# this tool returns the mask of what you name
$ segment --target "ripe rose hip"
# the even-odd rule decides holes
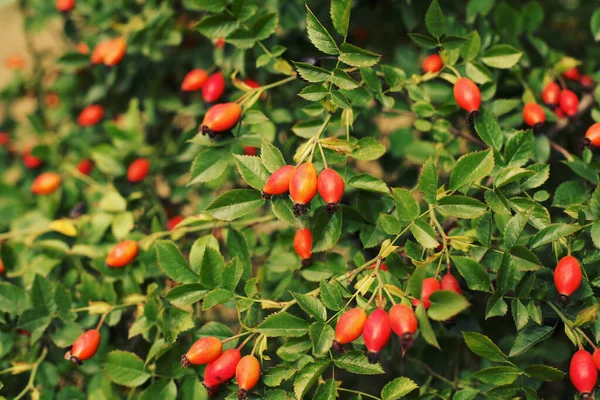
[[[81,173],[85,175],[89,175],[90,174],[92,170],[94,165],[92,160],[90,159],[81,159],[77,165],[77,170]]]
[[[147,158],[138,158],[129,165],[127,173],[127,177],[130,182],[134,183],[139,182],[145,179],[148,174],[150,170],[150,164]]]
[[[235,349],[224,351],[221,356],[211,363],[209,363],[205,370],[203,384],[207,390],[209,395],[213,396],[222,384],[224,384],[235,376],[237,366],[241,359],[240,350]]]
[[[0,260],[0,274],[3,274],[5,272],[5,268],[3,263],[1,259]]]
[[[421,299],[426,310],[430,307],[431,303],[429,299],[431,295],[436,291],[440,290],[440,283],[434,278],[427,278],[423,281],[422,286]],[[413,299],[413,305],[418,306],[420,303],[420,301],[416,299]]]
[[[31,155],[31,150],[27,150],[23,152],[22,157],[23,162],[26,168],[31,169],[33,169],[39,167],[43,162],[42,160],[36,157]]]
[[[183,81],[181,85],[181,90],[189,92],[190,91],[196,91],[200,90],[208,79],[208,74],[205,70],[201,69],[194,69],[185,76]]]
[[[279,195],[287,193],[289,190],[291,180],[296,170],[296,167],[292,165],[287,165],[280,168],[273,173],[268,179],[263,188],[262,193],[263,198],[268,199],[273,195]]]
[[[94,64],[102,64],[104,61],[105,57],[109,50],[111,45],[111,41],[110,39],[108,40],[104,40],[98,43],[94,49],[91,55],[91,62]]]
[[[581,267],[577,259],[571,256],[565,256],[559,260],[554,272],[554,281],[558,294],[558,298],[559,302],[566,303],[570,295],[578,289],[582,280],[582,272]]]
[[[335,340],[333,346],[336,351],[340,351],[343,345],[351,342],[357,339],[361,335],[367,319],[367,313],[361,308],[354,308],[342,314],[336,326]]]
[[[401,304],[397,304],[392,307],[389,312],[391,328],[400,339],[403,355],[406,351],[414,342],[414,334],[418,327],[418,320],[413,310],[408,306]]]
[[[559,103],[559,100],[561,91],[560,87],[557,83],[553,81],[547,85],[543,90],[541,96],[544,103],[550,105],[555,105]]]
[[[239,386],[238,395],[238,400],[246,400],[248,392],[254,388],[260,379],[261,368],[259,360],[255,357],[251,355],[247,355],[241,359],[236,368],[236,380]]]
[[[225,88],[225,80],[221,72],[216,72],[208,77],[202,88],[202,97],[205,102],[212,103],[216,101],[221,97],[224,92]]]
[[[386,264],[385,263],[381,263],[379,267],[379,270],[383,271],[387,271],[389,270]],[[376,267],[376,263],[374,263],[367,269],[372,270],[374,270]]]
[[[202,123],[200,129],[203,135],[208,134],[208,136],[212,138],[218,133],[229,130],[235,126],[238,122],[242,113],[242,109],[240,105],[236,103],[230,102],[215,105],[210,108],[205,115]]]
[[[167,223],[167,230],[171,231],[171,230],[175,229],[175,228],[179,223],[185,219],[185,217],[183,216],[175,216],[171,218],[170,218]]]
[[[218,49],[222,49],[225,45],[226,42],[225,42],[224,38],[217,38],[214,42],[215,47]]]
[[[529,126],[534,128],[534,130],[539,130],[546,120],[546,116],[544,111],[542,107],[536,103],[529,103],[524,106],[522,114],[524,122]]]
[[[318,176],[317,186],[319,194],[327,204],[325,209],[330,213],[336,213],[339,207],[339,203],[344,193],[344,182],[340,175],[334,169],[324,169]]]
[[[565,114],[564,113],[560,107],[555,107],[554,110],[553,109],[555,115],[560,119],[565,118]]]
[[[458,282],[454,276],[450,273],[448,273],[442,277],[440,281],[440,289],[442,290],[446,290],[454,292],[458,294],[462,294],[462,291]]]
[[[311,254],[312,246],[312,232],[307,228],[303,228],[298,230],[295,234],[294,239],[294,248],[296,252],[301,258],[304,266],[310,265],[311,261],[312,253]]]
[[[10,142],[10,134],[5,132],[0,132],[0,146],[5,146],[9,144]]]
[[[54,172],[44,172],[37,177],[32,184],[31,189],[32,193],[39,195],[47,195],[51,194],[56,191],[59,187],[61,183],[61,177],[58,173]]]
[[[56,9],[60,12],[67,12],[72,10],[75,6],[75,0],[57,0],[56,3]]]
[[[581,76],[579,81],[581,85],[585,88],[589,88],[593,87],[595,83],[591,77],[589,75],[585,74]]]
[[[222,343],[217,337],[205,337],[196,341],[191,347],[186,354],[181,356],[181,363],[184,368],[188,368],[190,364],[199,365],[208,364],[218,359],[222,353]]]
[[[259,88],[261,85],[256,81],[252,79],[248,78],[247,77],[244,81],[244,83],[248,86],[253,89]]]
[[[443,66],[443,62],[441,58],[438,54],[431,54],[424,59],[421,65],[424,72],[429,72],[433,73],[437,72],[441,70]]]
[[[600,370],[600,349],[595,349],[594,353],[593,354],[593,361],[596,368]]]
[[[600,147],[600,123],[596,123],[591,125],[586,132],[585,136],[582,140],[582,143],[587,147],[593,146],[596,147]]]
[[[567,89],[562,91],[560,97],[560,108],[567,116],[571,117],[576,115],[579,103],[579,100],[576,94],[572,91]]]
[[[126,53],[127,47],[127,43],[125,39],[121,38],[117,38],[110,41],[107,47],[104,55],[103,62],[106,66],[114,66],[118,64],[124,57]]]
[[[573,356],[571,360],[569,374],[572,383],[579,392],[583,400],[584,399],[592,399],[592,393],[595,387],[598,377],[598,371],[594,363],[593,356],[588,352],[584,350],[578,350]]]
[[[83,127],[93,126],[100,122],[104,115],[104,108],[99,105],[89,105],[82,110],[78,117],[78,124]]]
[[[245,155],[252,156],[257,156],[258,154],[258,148],[251,146],[243,146],[244,152]]]
[[[15,70],[22,70],[25,66],[25,61],[22,57],[15,55],[14,55],[7,57],[5,60],[5,66],[10,69]]]
[[[570,69],[563,72],[563,77],[570,80],[579,80],[580,76],[580,75],[579,71],[577,67],[574,67]]]
[[[109,267],[114,268],[120,268],[124,267],[133,261],[137,256],[139,251],[139,247],[137,242],[133,240],[125,240],[115,245],[109,254],[106,259],[106,263]]]
[[[363,329],[362,336],[368,351],[368,358],[370,363],[376,363],[379,359],[379,352],[388,344],[391,334],[391,329],[390,320],[388,314],[385,310],[379,308],[370,314],[366,321]]]
[[[85,55],[89,54],[89,50],[90,52],[88,45],[84,42],[79,42],[77,45],[77,50],[80,54]]]
[[[311,162],[307,162],[298,167],[292,176],[289,187],[289,190],[291,198],[294,203],[293,210],[295,216],[300,216],[306,213],[307,209],[307,205],[314,197],[317,191],[317,170]]]
[[[92,357],[97,352],[100,342],[101,337],[99,331],[95,329],[87,331],[76,339],[70,350],[66,352],[64,358],[75,363],[78,367],[82,362]]]
[[[454,97],[458,105],[469,113],[467,119],[470,121],[479,114],[479,110],[481,102],[481,92],[475,83],[471,80],[467,78],[459,78],[454,86]]]

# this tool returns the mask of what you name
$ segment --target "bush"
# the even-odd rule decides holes
[[[600,331],[596,290],[600,285],[600,194],[596,146],[600,146],[600,93],[595,90],[600,13],[591,2],[557,2],[472,0],[468,2],[366,1],[189,0],[177,1],[19,0],[28,38],[51,22],[61,21],[68,51],[57,58],[30,45],[31,61],[16,55],[5,61],[15,77],[1,93],[7,111],[0,122],[1,181],[0,392],[9,399],[203,399],[207,398],[324,399],[559,399],[592,397],[598,373],[592,356]],[[16,110],[25,101],[35,105],[23,119]],[[572,385],[564,375],[570,367]]]

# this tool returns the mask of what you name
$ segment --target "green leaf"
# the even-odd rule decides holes
[[[224,10],[225,6],[222,1],[208,0],[185,0],[184,3],[185,7],[197,11],[207,11],[215,13],[218,13]]]
[[[553,367],[545,365],[529,365],[524,371],[527,376],[547,382],[559,381],[562,380],[565,375],[565,373]]]
[[[315,253],[327,251],[334,247],[340,238],[342,229],[342,211],[341,209],[334,214],[330,214],[323,209],[321,213],[317,217],[313,229],[313,246],[312,251]]]
[[[235,17],[225,14],[218,14],[204,17],[196,26],[196,29],[205,36],[211,39],[225,38],[237,28],[238,22]]]
[[[26,309],[20,316],[18,324],[18,328],[28,331],[31,335],[30,339],[32,344],[33,343],[37,342],[42,336],[44,332],[49,326],[52,319],[47,310],[43,308]]]
[[[556,188],[552,205],[554,207],[561,207],[565,208],[574,205],[584,204],[590,197],[589,191],[583,183],[578,181],[568,181],[562,183]]]
[[[238,171],[244,180],[254,189],[261,190],[269,177],[269,172],[264,167],[261,162],[261,158],[253,156],[238,155],[234,155],[235,161]]]
[[[326,54],[333,55],[339,54],[339,50],[334,40],[326,29],[316,17],[306,4],[307,15],[306,13],[306,26],[309,39],[316,48]]]
[[[207,147],[199,151],[192,164],[190,171],[190,179],[187,186],[200,183],[209,182],[217,179],[223,175],[229,163],[229,154],[227,150],[221,150]]]
[[[414,220],[418,217],[420,213],[419,206],[417,202],[413,197],[410,191],[406,189],[402,188],[393,188],[392,191],[397,210],[401,221],[409,222]]]
[[[439,5],[437,0],[433,0],[430,5],[427,11],[425,16],[425,20],[426,26],[430,34],[437,39],[441,38],[444,34],[446,29],[445,25],[446,23],[444,15]]]
[[[438,203],[438,211],[443,214],[450,216],[466,219],[471,219],[479,217],[486,213],[488,209],[485,204],[473,198],[464,196],[445,196],[440,199]]]
[[[299,62],[293,62],[294,66],[301,77],[308,82],[313,83],[326,82],[331,76],[331,72],[325,69],[305,63]]]
[[[557,224],[552,224],[544,228],[534,235],[531,241],[531,249],[536,248],[555,241],[570,235],[580,230],[582,226],[576,225],[571,225],[563,223],[555,223]]]
[[[470,61],[476,59],[477,56],[481,47],[481,39],[479,34],[477,31],[473,31],[466,36],[466,42],[462,46],[460,52],[462,58],[466,61]]]
[[[554,330],[554,328],[549,326],[530,326],[518,333],[514,343],[509,353],[510,358],[526,353],[531,347],[551,337]]]
[[[360,86],[355,80],[350,77],[347,73],[340,68],[335,68],[331,77],[330,80],[332,83],[341,89],[346,90],[350,90],[355,89]]]
[[[500,151],[503,145],[504,137],[496,118],[494,116],[486,107],[482,107],[480,111],[480,115],[474,119],[474,126],[478,135],[488,146],[492,147],[498,151]]]
[[[348,185],[355,188],[372,192],[380,193],[390,195],[390,190],[385,183],[380,179],[374,177],[368,174],[361,174],[355,176],[348,181]]]
[[[517,242],[531,215],[533,211],[533,208],[524,213],[517,213],[509,220],[504,229],[504,243],[506,248],[510,250]]]
[[[449,188],[453,191],[457,190],[475,182],[489,175],[493,169],[494,165],[494,157],[490,149],[485,151],[470,153],[463,156],[458,160],[450,175]]]
[[[334,27],[339,34],[346,38],[348,31],[349,21],[351,12],[352,4],[352,0],[331,0],[330,16]]]
[[[199,278],[197,274],[193,272],[189,265],[186,261],[178,248],[173,242],[164,240],[154,242],[157,256],[157,261],[160,268],[173,280],[178,283],[194,283],[198,282]]]
[[[497,386],[510,384],[514,382],[523,372],[519,369],[515,367],[511,366],[497,366],[493,367],[486,368],[475,373],[473,376],[478,379],[483,383],[492,385]]]
[[[336,367],[343,369],[353,374],[368,375],[372,375],[383,374],[384,372],[380,364],[371,364],[363,351],[350,351],[348,352],[337,355],[333,360]]]
[[[271,387],[276,387],[281,385],[281,382],[289,379],[296,373],[295,369],[282,364],[280,364],[266,370],[262,375],[261,379],[264,384]]]
[[[293,215],[293,204],[290,198],[274,197],[271,203],[271,208],[275,216],[279,219],[294,227],[300,227],[299,220]]]
[[[461,48],[467,41],[467,38],[458,36],[445,36],[441,41],[442,47],[446,50],[453,50]]]
[[[514,246],[510,251],[511,257],[511,261],[515,266],[516,270],[521,271],[534,271],[538,270],[543,267],[541,263],[534,253],[528,249],[524,247],[518,246]]]
[[[360,139],[356,144],[358,147],[353,150],[350,157],[361,160],[375,160],[379,158],[385,154],[386,150],[385,146],[374,137],[366,137]]]
[[[330,360],[326,359],[322,359],[306,365],[301,369],[299,371],[294,382],[294,393],[297,399],[300,400],[306,395],[311,388],[317,381],[322,374],[323,374],[330,364]]]
[[[220,196],[211,202],[206,209],[206,213],[217,219],[229,221],[239,218],[261,207],[264,203],[260,191],[248,189],[234,189]]]
[[[55,312],[57,307],[54,298],[54,294],[52,284],[44,277],[36,273],[30,292],[31,303],[33,308],[45,310],[47,315],[51,315]]]
[[[406,377],[399,377],[386,384],[382,390],[381,395],[382,400],[397,400],[402,398],[419,387],[417,384],[410,379]]]
[[[427,343],[439,349],[440,347],[428,317],[427,312],[424,307],[422,301],[417,307],[415,311],[416,317],[417,315],[419,329],[424,338]]]
[[[303,319],[292,315],[286,312],[281,312],[271,315],[262,321],[262,323],[258,325],[257,330],[260,333],[268,337],[278,337],[282,336],[287,337],[297,337],[305,335],[308,331],[308,323]]]
[[[529,319],[529,314],[527,308],[519,299],[514,299],[511,303],[511,307],[513,318],[517,331],[523,329],[526,325]]]
[[[127,201],[117,192],[111,190],[104,194],[102,198],[99,203],[99,208],[104,211],[109,212],[124,212],[127,207]]]
[[[431,158],[423,165],[420,177],[419,176],[418,187],[419,191],[423,194],[423,198],[427,203],[432,205],[436,204],[436,197],[438,182],[437,170],[435,164]]]
[[[431,303],[431,305],[428,311],[428,314],[431,319],[438,321],[446,321],[458,314],[469,307],[469,302],[461,295],[452,291],[446,290],[439,290],[430,295]]]
[[[339,60],[343,62],[348,65],[356,67],[369,67],[374,65],[378,63],[381,57],[381,55],[376,54],[353,45],[347,43],[343,43],[340,47],[341,51],[339,58]]]
[[[472,79],[476,83],[482,85],[493,81],[493,76],[490,70],[482,64],[478,62],[472,61],[474,62],[466,62],[466,72],[468,77]]]
[[[471,332],[462,332],[465,342],[471,351],[477,355],[491,361],[504,363],[508,362],[508,357],[501,351],[499,347],[495,344],[486,336],[479,333]]]
[[[415,220],[413,224],[410,229],[412,234],[419,243],[425,248],[429,249],[437,247],[439,244],[436,239],[436,233],[430,225],[421,220]]]
[[[264,40],[270,37],[275,31],[277,27],[278,23],[278,13],[270,13],[262,16],[257,19],[251,27],[251,31],[255,40]],[[230,38],[227,39],[230,40]]]
[[[208,290],[205,290],[202,284],[198,283],[192,283],[190,284],[185,284],[177,286],[170,290],[165,297],[168,300],[175,306],[184,306],[194,304],[200,301],[208,292]]]
[[[489,291],[490,285],[489,277],[483,266],[471,258],[455,256],[452,258],[459,272],[466,282],[470,290]]]
[[[532,177],[535,173],[535,171],[531,171],[523,168],[508,167],[500,170],[500,171],[496,176],[494,180],[494,186],[498,188],[505,186],[511,183],[516,182],[522,179]]]
[[[412,33],[407,35],[418,45],[424,48],[429,49],[437,47],[438,44],[436,40],[428,36],[421,34],[416,33]]]
[[[481,60],[487,65],[493,68],[505,69],[512,68],[520,59],[524,53],[509,45],[501,44],[492,47],[483,53]]]
[[[261,152],[260,156],[263,164],[267,170],[271,173],[273,173],[280,168],[286,165],[284,158],[279,149],[272,144],[264,140],[263,139],[261,147]]]
[[[596,42],[600,41],[600,9],[596,9],[592,15],[590,22],[590,26],[593,37]]]
[[[340,310],[343,307],[345,303],[342,297],[342,295],[337,283],[335,282],[328,283],[324,280],[321,280],[320,285],[320,295],[323,302],[326,307],[331,310],[336,311]]]
[[[335,336],[335,332],[331,326],[324,322],[316,322],[311,324],[309,328],[309,335],[311,339],[313,348],[313,354],[318,355],[323,355],[328,353],[332,346]]]
[[[10,313],[20,314],[27,306],[28,308],[29,298],[25,290],[20,287],[11,284],[7,282],[0,282],[0,311]],[[1,247],[7,247],[6,245]]]
[[[305,294],[296,293],[292,293],[293,297],[297,300],[299,306],[312,318],[322,321],[326,321],[327,317],[327,312],[325,307],[321,301],[317,298],[311,295]]]
[[[326,87],[321,84],[316,84],[310,85],[302,89],[298,95],[306,100],[311,101],[318,101],[322,99],[327,96],[329,92]]]
[[[529,32],[533,32],[539,28],[543,21],[544,17],[544,12],[542,8],[537,1],[530,1],[522,8],[523,24],[524,28]]]
[[[220,304],[233,300],[234,296],[233,292],[229,290],[222,288],[216,288],[211,291],[205,296],[204,301],[202,306],[202,310],[208,310]]]
[[[211,247],[207,247],[205,249],[200,267],[199,276],[199,280],[205,288],[212,289],[219,287],[222,283],[223,273],[225,268],[225,264],[222,256],[218,251]]]
[[[120,350],[116,350],[109,353],[106,357],[103,364],[103,371],[111,381],[119,385],[130,387],[138,387],[145,383],[151,376],[151,375],[145,368],[144,362],[136,354]]]

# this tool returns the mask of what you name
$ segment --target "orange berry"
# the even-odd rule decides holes
[[[109,267],[116,268],[120,268],[124,267],[133,261],[137,256],[139,251],[139,247],[137,242],[133,240],[125,240],[115,245],[109,254],[106,259],[106,263]]]
[[[54,172],[44,172],[37,177],[32,184],[31,189],[32,193],[39,195],[47,195],[51,194],[57,190],[60,186],[61,182],[61,177],[58,173]]]

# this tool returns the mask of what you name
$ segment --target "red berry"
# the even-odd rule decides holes
[[[109,66],[113,66],[118,64],[124,57],[126,53],[127,48],[127,44],[124,38],[117,38],[110,41],[108,46],[104,55],[103,61],[105,65]]]
[[[77,51],[81,54],[85,55],[89,54],[89,46],[84,42],[79,42],[77,45]]]
[[[10,134],[5,132],[0,132],[0,146],[5,146],[9,144],[10,142]]]
[[[563,72],[563,77],[570,80],[579,80],[580,76],[579,69],[578,71],[577,67],[574,67],[570,69]]]
[[[579,103],[579,100],[576,94],[570,90],[562,90],[560,97],[560,107],[565,114],[570,117],[576,115]]]
[[[214,42],[215,47],[218,49],[222,49],[225,45],[226,42],[225,42],[224,38],[217,38]]]
[[[226,131],[234,127],[238,122],[242,113],[242,109],[240,105],[236,103],[231,102],[229,103],[223,103],[212,106],[207,112],[204,117],[200,130],[203,134],[207,134],[211,137],[214,137],[214,133]]]
[[[55,93],[51,92],[45,95],[44,100],[45,103],[48,108],[54,108],[59,104],[60,100],[59,96]]]
[[[305,214],[307,209],[306,206],[314,197],[317,191],[317,172],[314,166],[311,162],[307,162],[298,167],[292,176],[289,187],[290,195],[294,203],[293,210],[295,215],[298,216]]]
[[[174,229],[179,223],[185,219],[185,217],[183,216],[177,216],[170,218],[167,223],[167,229],[170,231]]]
[[[594,353],[593,354],[593,361],[596,368],[600,370],[600,349],[595,349]]]
[[[309,265],[312,255],[311,251],[312,249],[312,232],[307,228],[302,228],[297,231],[294,237],[294,248],[297,254],[301,257],[303,265]]]
[[[194,69],[185,76],[183,81],[181,85],[181,91],[195,91],[200,90],[208,79],[208,74],[205,70],[201,69]]]
[[[543,90],[541,95],[543,102],[549,105],[555,105],[559,103],[559,100],[561,91],[560,87],[557,83],[553,81],[547,85]]]
[[[17,70],[22,70],[25,66],[25,61],[22,57],[15,55],[11,55],[5,59],[5,66],[10,69]]]
[[[426,278],[422,284],[421,299],[426,310],[430,307],[431,303],[429,299],[431,295],[436,291],[440,290],[440,283],[434,278]]]
[[[338,350],[341,348],[341,345],[349,343],[357,339],[361,335],[367,319],[367,313],[361,308],[353,308],[342,315],[337,323],[336,328],[334,347]]]
[[[338,172],[332,169],[324,169],[319,175],[317,185],[319,194],[327,204],[326,206],[326,210],[331,213],[337,212],[338,208],[338,204],[342,197],[344,192],[344,182]]]
[[[221,72],[216,72],[208,77],[202,88],[202,96],[205,102],[212,103],[216,101],[221,97],[224,92],[225,88],[225,80]]]
[[[255,357],[251,355],[247,355],[240,360],[236,368],[236,380],[239,387],[238,396],[238,400],[246,400],[248,392],[254,388],[260,379],[261,368],[259,360]]]
[[[591,396],[596,384],[598,377],[598,371],[594,363],[593,356],[588,352],[584,350],[578,350],[573,356],[571,360],[569,374],[572,383],[582,396],[583,399],[593,398]]]
[[[249,78],[246,78],[244,81],[244,83],[248,86],[253,89],[258,88],[261,86],[258,82],[253,80]]]
[[[3,263],[1,259],[0,260],[0,274],[3,274],[5,272],[5,268]]]
[[[379,308],[370,314],[365,323],[362,334],[368,353],[369,362],[373,363],[377,362],[379,358],[379,353],[387,344],[391,335],[391,328],[389,316],[385,310]]]
[[[235,349],[231,349],[226,351],[217,359],[211,363],[209,363],[205,370],[204,379],[203,384],[211,396],[215,394],[219,387],[234,377],[236,372],[236,368],[241,358],[241,354],[239,350]]]
[[[133,261],[137,256],[139,251],[139,247],[137,242],[133,240],[125,240],[115,245],[109,254],[106,259],[106,263],[109,267],[116,268],[120,268],[124,267]]]
[[[287,165],[280,168],[273,173],[268,179],[263,188],[262,192],[264,198],[269,198],[273,195],[279,195],[287,193],[289,190],[291,180],[296,170],[296,167],[292,165]]]
[[[29,169],[33,169],[39,167],[43,162],[42,160],[36,157],[31,155],[31,150],[26,150],[28,151],[23,152],[22,157],[24,165]]]
[[[44,172],[37,177],[31,185],[31,189],[32,193],[39,195],[48,195],[52,193],[58,189],[61,183],[61,177],[58,173],[54,172]]]
[[[77,170],[81,173],[85,175],[89,175],[90,174],[92,170],[94,165],[92,160],[90,159],[82,159],[77,165]]]
[[[554,282],[559,295],[559,300],[565,302],[569,299],[567,298],[578,289],[582,280],[582,272],[581,267],[577,259],[571,256],[566,256],[559,260],[554,272]]]
[[[80,126],[85,127],[93,126],[100,122],[104,114],[104,108],[99,105],[91,105],[84,108],[79,115],[77,121]]]
[[[442,277],[440,281],[440,289],[442,290],[446,290],[454,292],[460,294],[462,294],[462,292],[459,284],[455,277],[450,273],[448,273]]]
[[[581,85],[585,88],[589,88],[593,87],[595,83],[591,77],[589,75],[585,74],[581,76],[579,81]]]
[[[413,310],[408,306],[401,304],[397,304],[392,307],[389,312],[391,328],[397,336],[399,336],[402,348],[404,353],[407,348],[411,346],[414,340],[414,334],[418,327],[418,320]]]
[[[109,39],[110,40],[105,40],[98,43],[94,49],[91,55],[91,62],[94,64],[102,64],[104,61],[105,57],[109,50],[111,45],[111,40]]]
[[[71,350],[65,354],[65,359],[69,360],[80,366],[83,361],[89,359],[97,352],[101,339],[99,331],[95,329],[87,331],[76,339],[72,346]]]
[[[381,263],[379,267],[379,270],[384,271],[388,271],[388,268],[385,263]],[[372,270],[374,270],[376,266],[376,263],[374,263],[367,269]]]
[[[553,109],[555,115],[560,119],[565,118],[565,114],[564,113],[560,107],[555,107],[554,110]]]
[[[244,152],[245,155],[252,156],[257,156],[258,154],[258,148],[251,146],[243,146]]]
[[[532,127],[539,127],[545,122],[546,118],[545,113],[542,107],[536,103],[528,103],[524,106],[522,114],[524,122],[528,125]]]
[[[600,123],[596,123],[592,125],[591,125],[586,132],[585,136],[583,140],[584,145],[589,146],[591,145],[595,147],[600,147]]]
[[[431,54],[424,59],[421,65],[424,72],[429,72],[433,73],[437,72],[441,70],[443,66],[443,62],[441,58],[438,54]]]
[[[183,367],[186,368],[191,364],[200,365],[208,364],[218,359],[222,353],[222,343],[217,337],[205,337],[196,341],[191,347],[186,354],[181,356],[181,362]]]
[[[129,165],[127,173],[127,177],[129,181],[133,183],[141,181],[145,179],[149,172],[150,168],[150,164],[147,158],[138,158]]]
[[[479,110],[481,102],[481,92],[474,82],[467,78],[459,78],[454,86],[454,97],[458,105],[469,113],[474,117]]]
[[[56,7],[59,12],[67,12],[72,10],[75,6],[75,0],[57,0],[56,3]]]

